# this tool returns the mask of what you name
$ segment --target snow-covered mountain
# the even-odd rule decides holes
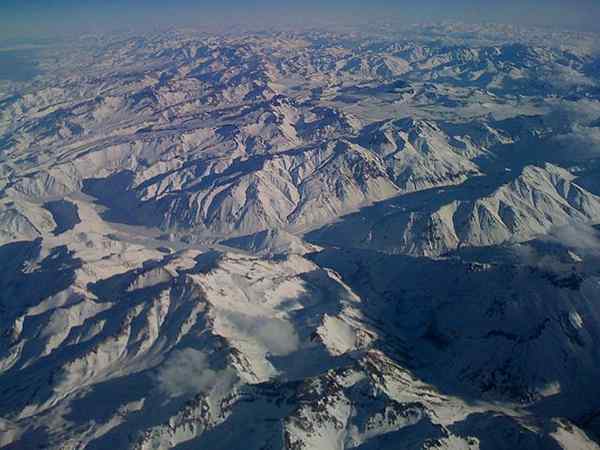
[[[517,177],[495,186],[499,181],[489,176],[460,185],[456,188],[430,190],[414,196],[408,201],[393,201],[365,209],[311,234],[316,241],[355,247],[374,248],[384,252],[429,256],[436,256],[461,247],[486,246],[508,242],[521,241],[547,232],[554,227],[576,223],[600,222],[600,197],[580,187],[569,172],[551,164],[542,166],[525,166]]]
[[[34,52],[41,73],[29,81],[0,80],[0,448],[17,449],[362,449],[596,449],[600,447],[600,404],[596,380],[600,373],[600,235],[593,225],[600,223],[599,144],[600,99],[596,35],[509,27],[443,24],[418,27],[214,34],[191,30],[87,37]]]

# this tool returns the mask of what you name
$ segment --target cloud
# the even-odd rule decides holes
[[[589,225],[575,222],[568,225],[552,228],[547,234],[539,236],[533,241],[512,247],[512,251],[521,263],[527,265],[555,273],[571,272],[575,262],[580,262],[587,266],[595,266],[600,256],[600,233]],[[543,244],[553,244],[549,246]]]
[[[236,381],[237,377],[233,369],[215,370],[211,369],[205,353],[191,348],[186,348],[172,353],[159,370],[155,378],[161,391],[168,396],[173,397],[185,395],[195,395],[200,393],[216,395],[230,391]]]
[[[570,133],[558,135],[554,138],[554,143],[558,145],[563,157],[573,160],[580,160],[600,157],[600,127],[590,127],[574,124]]]
[[[581,223],[575,222],[565,226],[555,227],[551,229],[547,235],[541,239],[545,241],[559,244],[569,249],[574,250],[583,255],[595,255],[600,254],[600,234],[596,229],[589,225]]]
[[[561,100],[553,102],[549,100],[551,107],[547,119],[550,125],[554,128],[562,129],[569,128],[576,124],[589,126],[600,118],[600,102],[595,100],[583,99],[573,101],[561,99]]]
[[[589,78],[580,72],[570,67],[560,64],[552,64],[549,71],[543,76],[545,80],[556,88],[566,90],[581,86],[585,86],[589,87],[594,85],[594,82]]]
[[[201,393],[216,398],[224,395],[232,389],[238,378],[233,368],[218,370],[211,368],[208,358],[205,352],[191,348],[174,351],[165,361],[156,374],[155,379],[161,392],[170,397],[176,397],[186,395],[195,395]],[[281,319],[253,316],[230,311],[220,313],[221,318],[232,329],[235,334],[244,338],[258,343],[265,348],[267,352],[273,355],[288,355],[299,348],[299,338],[293,326],[288,322]]]
[[[233,328],[237,333],[241,334],[250,340],[253,340],[265,347],[270,354],[279,356],[291,353],[299,348],[299,338],[293,326],[285,320],[260,316],[253,316],[231,311],[227,311],[222,316]]]
[[[591,277],[584,280],[581,286],[581,292],[584,297],[589,299],[595,303],[599,297],[600,298],[600,277]]]
[[[553,138],[554,150],[561,159],[566,159],[570,161],[600,157],[600,102],[590,100],[568,101],[563,100],[554,104],[546,119],[548,126],[554,130],[556,134]]]

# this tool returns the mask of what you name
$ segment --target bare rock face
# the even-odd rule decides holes
[[[425,27],[298,31],[211,35],[190,30],[92,37],[35,52],[41,72],[33,81],[0,82],[0,447],[11,449],[247,449],[251,450],[436,449],[460,450],[599,449],[600,438],[598,389],[600,334],[600,237],[594,225],[600,222],[598,128],[600,109],[595,35],[444,23]]]

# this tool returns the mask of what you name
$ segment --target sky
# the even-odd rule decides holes
[[[56,34],[109,31],[115,29],[126,29],[161,28],[173,26],[188,26],[201,27],[236,23],[251,26],[269,23],[356,22],[385,17],[408,23],[445,20],[471,22],[488,21],[524,25],[536,25],[592,31],[600,31],[600,0],[367,0],[182,0],[0,0],[0,40],[15,37],[40,37]]]

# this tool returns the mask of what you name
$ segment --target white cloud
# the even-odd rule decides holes
[[[194,395],[200,393],[208,394],[218,392],[229,391],[237,379],[233,369],[226,369],[218,371],[211,369],[207,357],[205,353],[191,348],[186,348],[172,353],[159,370],[156,376],[156,380],[162,392],[167,395],[173,397],[184,395]]]
[[[600,157],[600,128],[596,127],[590,127],[574,124],[570,133],[559,135],[554,138],[554,142],[558,144],[561,150],[565,152],[564,156],[574,160]]]
[[[556,150],[560,152],[562,157],[572,160],[588,159],[600,156],[600,127],[596,126],[600,123],[600,102],[593,100],[584,99],[577,101],[569,101],[563,100],[553,104],[551,112],[546,117],[547,124],[557,133],[553,139],[553,143],[556,144]]]
[[[580,72],[568,66],[560,64],[553,64],[549,72],[546,73],[544,77],[548,83],[559,89],[567,90],[579,86],[593,86],[594,82],[589,78]]]
[[[236,332],[241,334],[252,340],[256,341],[266,348],[268,352],[274,355],[285,355],[291,353],[299,348],[299,338],[293,326],[285,320],[260,316],[253,316],[231,311],[223,314],[224,319],[229,322]]]
[[[513,247],[513,252],[523,264],[558,273],[572,270],[573,263],[579,261],[587,264],[596,260],[600,257],[600,233],[589,225],[575,222],[569,225],[552,228],[547,234],[538,236],[537,241],[560,245],[563,250],[557,251],[550,248],[545,248],[532,244],[520,244]]]
[[[600,102],[596,100],[582,99],[575,101],[561,99],[556,101],[549,100],[550,110],[547,118],[551,124],[555,127],[577,124],[589,126],[593,122],[600,118]]]
[[[565,226],[557,227],[552,228],[548,234],[542,240],[557,243],[569,248],[588,255],[594,255],[600,253],[600,235],[596,229],[589,225],[576,222]]]

